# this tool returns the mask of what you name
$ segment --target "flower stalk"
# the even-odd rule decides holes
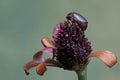
[[[77,70],[75,71],[78,77],[78,80],[87,80],[87,67],[86,67],[83,69]]]

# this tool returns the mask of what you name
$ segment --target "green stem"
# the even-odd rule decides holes
[[[76,70],[77,76],[78,76],[78,80],[87,80],[87,68],[85,68],[81,70]]]

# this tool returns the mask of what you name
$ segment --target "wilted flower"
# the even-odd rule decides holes
[[[56,25],[56,26],[53,31],[53,41],[49,40],[49,38],[48,37],[44,37],[41,41],[43,45],[45,48],[40,50],[34,54],[36,55],[33,56],[33,60],[29,62],[24,65],[24,69],[27,75],[29,74],[28,70],[33,67],[36,67],[36,70],[39,75],[43,75],[43,74],[46,70],[47,69],[46,66],[51,66],[63,68],[67,70],[72,70],[77,72],[78,74],[78,78],[82,78],[81,73],[81,72],[85,72],[87,66],[89,62],[91,57],[95,57],[98,58],[104,62],[108,67],[112,67],[117,61],[117,59],[115,55],[110,51],[106,50],[102,50],[94,52],[92,52],[91,44],[85,36],[85,32],[84,31],[86,28],[83,31],[80,26],[80,25],[77,24],[77,22],[73,22],[69,20],[62,22]],[[44,59],[43,55],[43,52],[47,53],[54,56],[52,58]]]

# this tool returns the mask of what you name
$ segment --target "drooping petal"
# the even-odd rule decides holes
[[[43,75],[44,73],[47,69],[45,63],[46,62],[44,62],[40,63],[36,68],[36,71],[38,75]]]
[[[29,62],[24,65],[24,70],[27,76],[28,74],[29,76],[29,74],[28,70],[32,68],[33,67],[38,66],[36,65],[40,64],[40,62],[34,60]]]
[[[100,50],[102,51],[97,51],[90,54],[89,56],[91,57],[95,57],[101,60],[109,67],[111,67],[117,63],[117,58],[114,53],[110,52],[112,51],[104,50]]]
[[[44,52],[49,54],[52,55],[53,54],[53,50],[54,49],[50,48],[47,47],[35,53],[33,57],[33,60],[43,61],[43,56],[42,55]]]
[[[48,37],[44,37],[41,41],[44,46],[44,47],[48,47],[55,48],[54,44],[52,42]]]
[[[36,71],[38,75],[43,75],[46,70],[47,70],[46,66],[58,67],[63,68],[63,65],[56,61],[50,58],[48,59],[46,59],[45,62],[43,62],[38,65],[37,66]]]
[[[53,59],[49,58],[50,59],[46,59],[45,62],[47,66],[58,67],[63,68],[63,65]]]

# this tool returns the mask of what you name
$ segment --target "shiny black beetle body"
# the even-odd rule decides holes
[[[74,23],[77,24],[81,29],[81,30],[85,31],[87,29],[88,21],[81,15],[75,12],[73,12],[69,13],[66,17],[67,21],[68,19],[73,25]]]

